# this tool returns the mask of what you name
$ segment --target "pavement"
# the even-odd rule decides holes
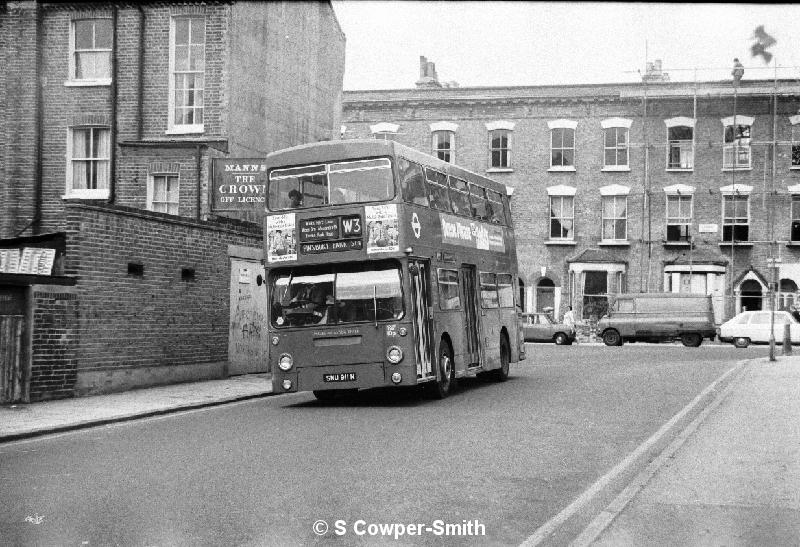
[[[125,392],[23,404],[0,406],[0,443],[47,434],[158,415],[173,412],[223,404],[271,395],[272,391],[271,374],[250,374],[222,379],[160,386],[130,390]]]
[[[600,513],[570,546],[779,546],[800,545],[800,356],[779,356],[774,363],[764,358],[748,361],[740,373],[677,437],[674,441],[637,476],[621,494]]]
[[[779,356],[774,363],[765,358],[743,361],[718,394],[714,389],[702,411],[649,463],[605,509],[601,511],[570,545],[575,546],[631,546],[664,545],[743,546],[800,545],[800,356]],[[259,374],[217,380],[154,387],[113,394],[0,407],[0,443],[63,431],[271,395],[271,375]]]

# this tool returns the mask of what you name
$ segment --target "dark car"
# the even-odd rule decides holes
[[[544,313],[527,313],[523,315],[523,326],[524,338],[526,342],[553,342],[558,345],[571,345],[575,340],[576,333],[574,328],[565,324],[558,323],[554,323],[548,314]]]

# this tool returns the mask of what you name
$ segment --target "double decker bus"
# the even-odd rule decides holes
[[[505,185],[394,142],[378,140],[324,141],[277,151],[267,156],[268,183],[264,238],[264,251],[267,279],[269,357],[275,394],[311,390],[318,399],[329,399],[345,391],[367,388],[422,385],[434,398],[446,398],[459,378],[486,372],[502,382],[508,377],[510,364],[524,358],[524,344],[519,313],[516,247]]]

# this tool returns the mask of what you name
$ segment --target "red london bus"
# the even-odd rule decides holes
[[[485,372],[502,382],[508,377],[510,364],[525,358],[519,311],[516,247],[505,185],[389,140],[339,140],[303,145],[275,152],[267,156],[268,182],[267,212],[264,228],[264,252],[267,276],[269,355],[275,393],[311,391],[321,400],[361,388],[422,385],[434,397],[445,398],[459,378]]]

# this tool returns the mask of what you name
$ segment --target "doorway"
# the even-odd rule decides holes
[[[550,278],[543,278],[538,283],[536,289],[536,312],[544,312],[548,307],[551,311],[555,309],[555,284]]]
[[[477,278],[475,265],[462,265],[461,270],[461,275],[463,282],[463,297],[465,314],[464,318],[465,320],[466,350],[465,359],[467,367],[476,367],[481,365],[479,341],[479,320],[477,290]]]
[[[0,341],[0,403],[13,403],[23,400],[25,388],[23,373],[23,336],[25,313],[25,292],[23,288],[15,287],[0,287]]]
[[[762,310],[763,304],[763,291],[760,283],[752,279],[742,282],[740,289],[740,295],[742,310],[753,311],[757,311]]]
[[[426,378],[433,375],[432,362],[432,352],[433,348],[432,337],[430,285],[429,261],[420,259],[411,259],[409,263],[410,281],[414,323],[415,352],[418,378]]]

